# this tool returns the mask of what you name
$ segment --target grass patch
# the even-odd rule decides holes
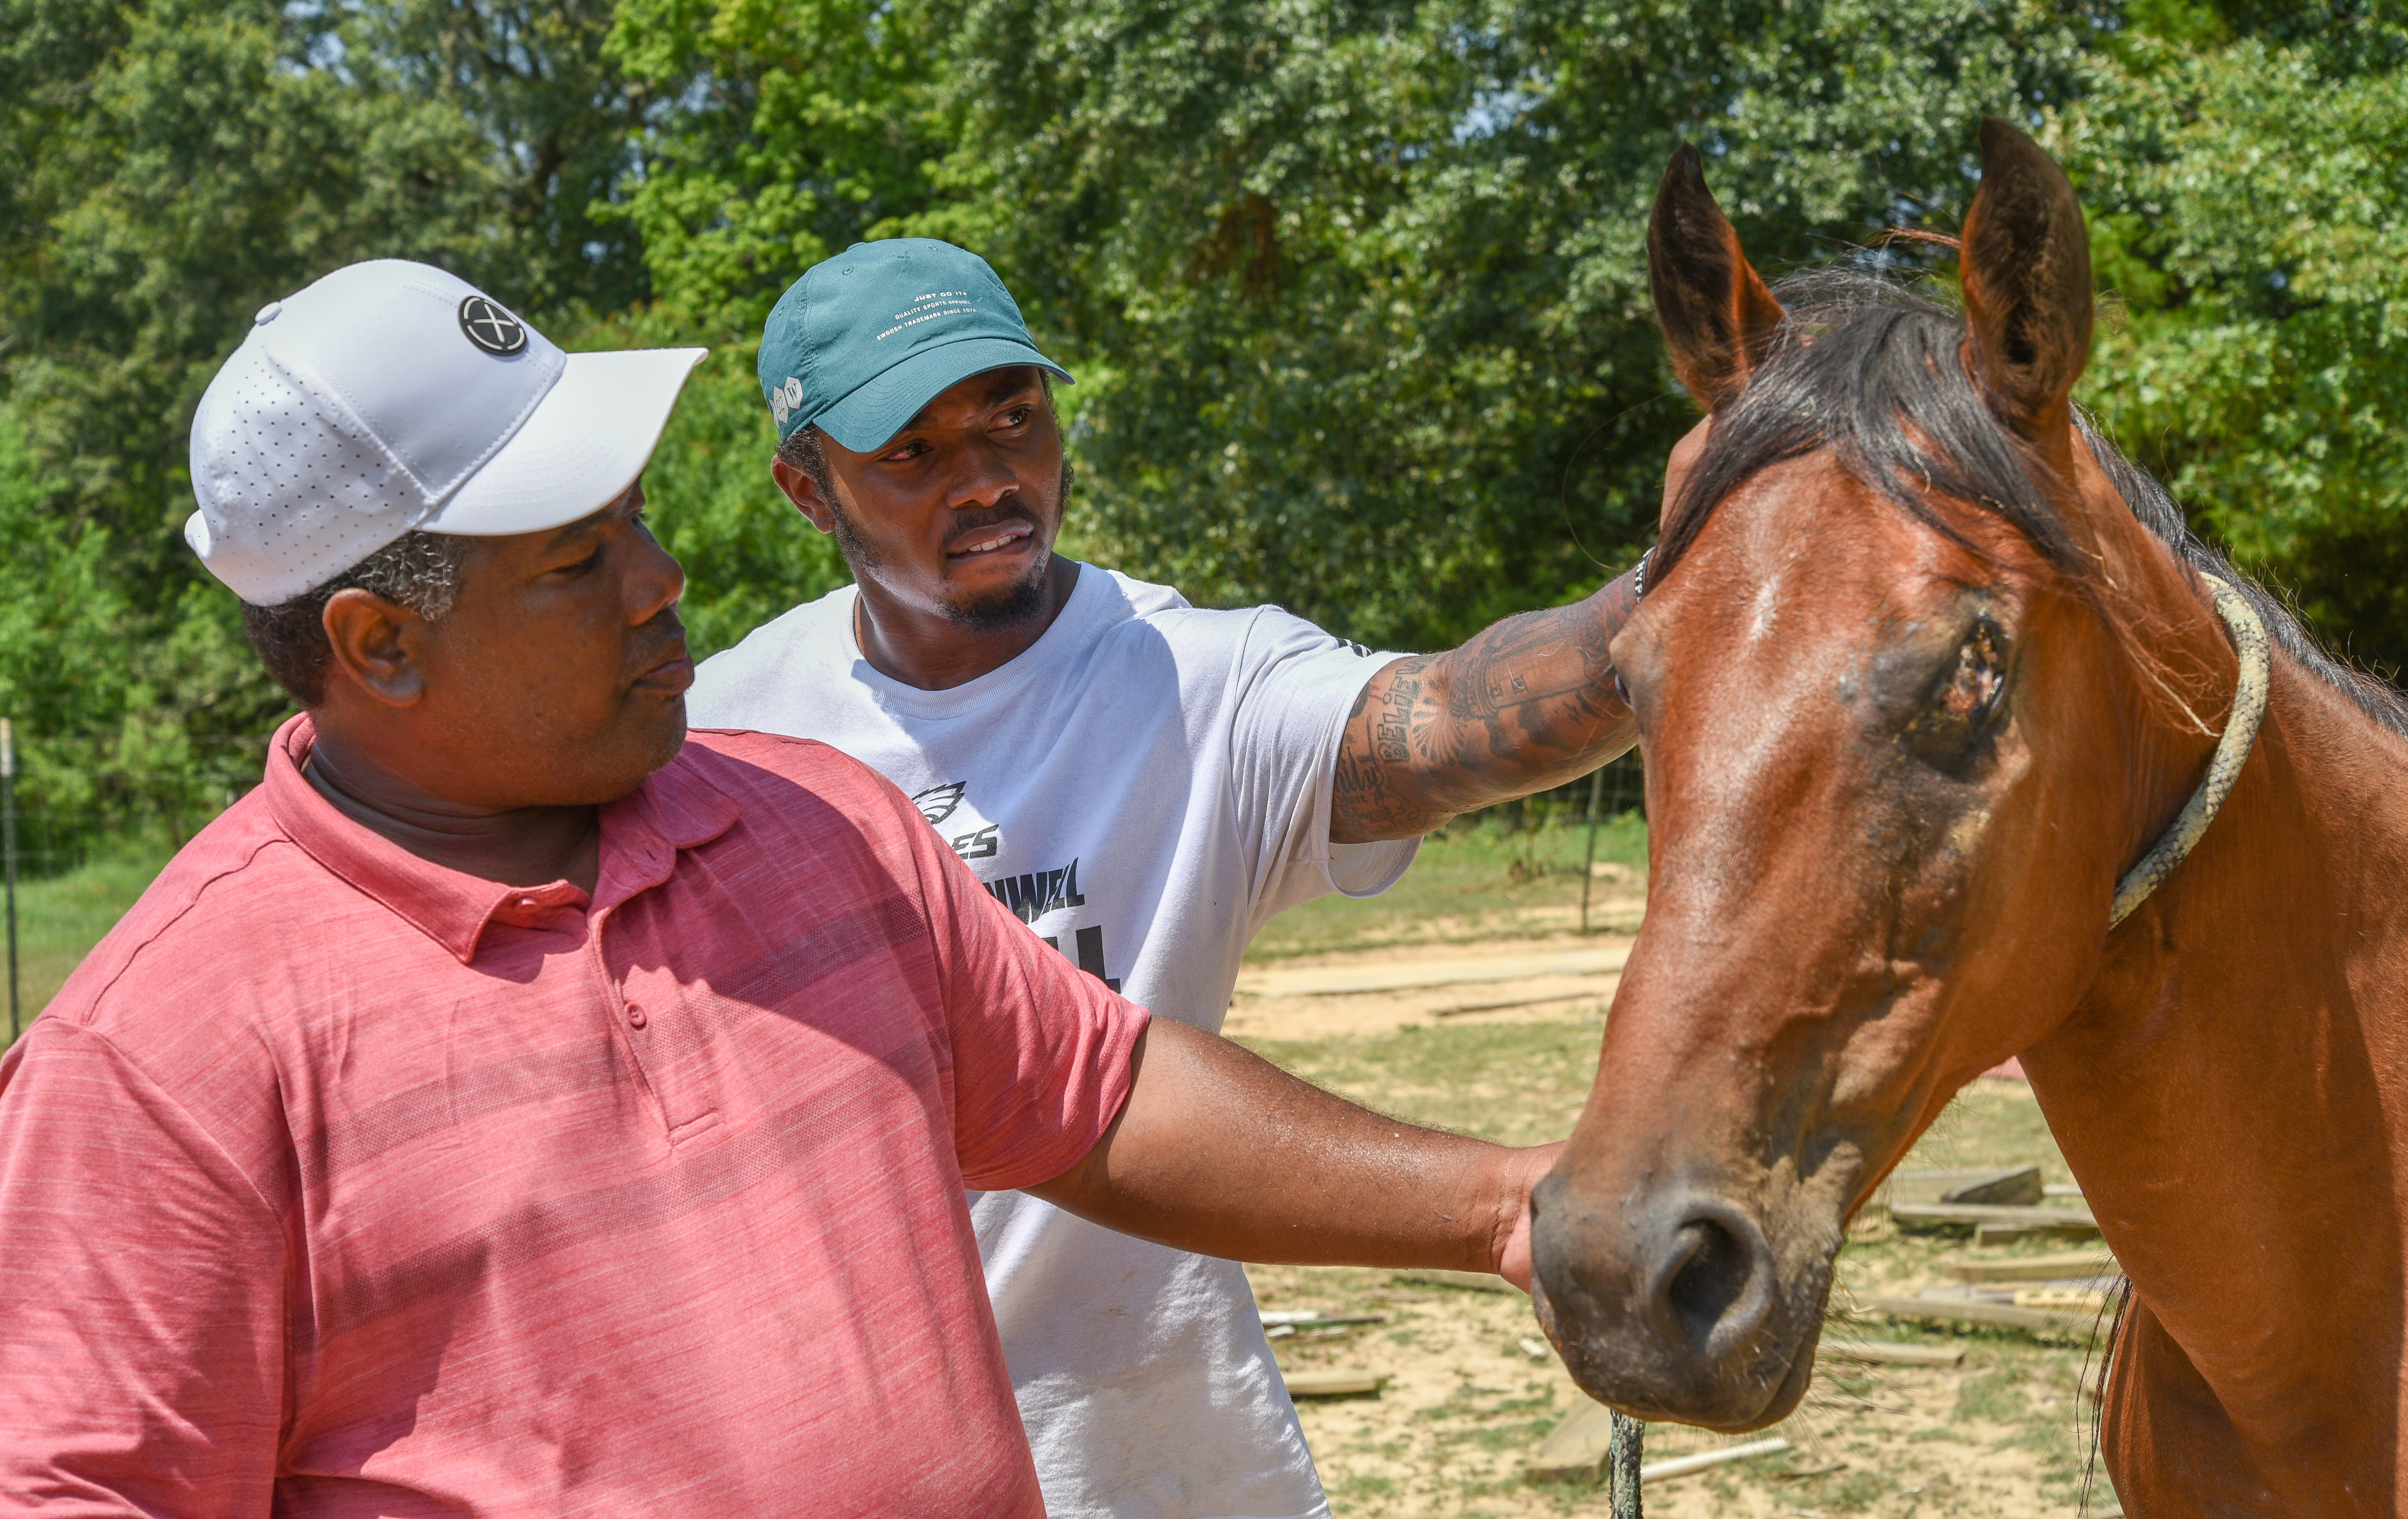
[[[1549,931],[1566,925],[1563,913],[1578,910],[1587,841],[1586,826],[1578,823],[1549,823],[1534,828],[1518,827],[1492,814],[1453,824],[1426,839],[1412,867],[1397,885],[1376,898],[1327,896],[1282,914],[1266,925],[1248,952],[1249,962],[1366,949],[1401,942],[1460,941],[1524,931],[1542,921]],[[1647,830],[1638,812],[1599,820],[1597,861],[1631,870],[1644,870]],[[1592,886],[1600,900],[1609,882],[1598,879]],[[1593,918],[1592,926],[1610,926],[1600,918]]]
[[[1395,1034],[1312,1040],[1244,1040],[1265,1058],[1364,1106],[1421,1125],[1514,1144],[1546,1143],[1568,1133],[1593,1083],[1598,1058],[1601,1020],[1577,1022],[1406,1028]]]
[[[1898,1484],[1881,1472],[1866,1469],[1855,1469],[1817,1483],[1816,1502],[1845,1512],[1864,1512],[1893,1492]]]
[[[1961,1388],[1956,1402],[1956,1418],[1961,1422],[1989,1422],[2006,1425],[2017,1424],[2029,1411],[2029,1397],[2026,1386],[2027,1373],[2025,1367],[2012,1362],[1999,1365]]]

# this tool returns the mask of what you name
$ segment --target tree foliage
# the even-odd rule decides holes
[[[42,737],[91,800],[191,813],[256,778],[261,740],[284,706],[241,642],[236,603],[200,572],[179,537],[193,504],[185,468],[187,428],[202,390],[263,304],[363,256],[413,256],[448,265],[536,311],[615,310],[647,294],[632,235],[599,215],[624,176],[645,96],[618,80],[601,54],[609,15],[599,4],[513,7],[436,0],[323,7],[243,0],[0,0],[0,136],[13,165],[0,182],[0,402],[22,453],[0,456],[7,498],[41,520],[0,527],[92,554],[112,598],[108,635],[89,647],[115,661],[110,678],[7,691],[22,730]],[[90,628],[71,620],[10,630],[10,663],[70,668]]]
[[[2296,588],[2311,619],[2364,660],[2395,674],[2408,660],[2408,451],[2401,417],[2408,388],[2408,33],[2396,19],[2359,17],[2320,29],[2278,24],[2240,36],[2218,11],[2173,11],[2095,60],[2084,98],[2057,120],[2055,135],[2093,209],[2093,242],[2101,278],[2119,296],[2123,317],[2102,331],[2085,398],[2141,458],[2172,485],[2200,527],[2230,543],[2241,562]]]
[[[994,193],[1016,212],[996,222],[1000,257],[1096,373],[1078,416],[1099,536],[1111,551],[1216,600],[1274,599],[1368,640],[1428,646],[1458,640],[1496,616],[1590,590],[1652,537],[1664,452],[1692,419],[1660,359],[1641,253],[1646,216],[1664,163],[1684,139],[1705,147],[1714,185],[1760,263],[1773,270],[1844,251],[1898,217],[1953,213],[1970,189],[1961,167],[1977,117],[2063,99],[2096,15],[2082,8],[1958,0],[1695,0],[1364,4],[1357,0],[978,0],[966,32],[965,81]]]
[[[194,809],[255,772],[257,739],[283,708],[241,647],[232,604],[182,550],[184,435],[202,387],[260,305],[352,258],[394,253],[449,265],[577,344],[710,343],[647,480],[660,533],[689,567],[688,618],[701,652],[845,578],[834,551],[775,495],[752,357],[768,304],[803,268],[861,237],[943,236],[994,259],[1079,385],[1061,393],[1080,476],[1072,546],[1216,604],[1275,599],[1356,638],[1440,646],[1500,614],[1585,592],[1652,537],[1663,454],[1692,415],[1663,364],[1646,297],[1641,236],[1657,175],[1679,141],[1701,144],[1713,187],[1768,273],[1843,256],[1928,265],[1929,250],[1878,242],[1892,225],[1954,231],[1974,187],[1974,121],[2005,113],[2040,130],[2083,191],[2111,305],[2083,397],[2244,560],[2293,586],[2318,625],[2372,659],[2408,662],[2408,466],[2401,436],[2408,35],[2388,0],[0,0],[0,702],[108,791]]]

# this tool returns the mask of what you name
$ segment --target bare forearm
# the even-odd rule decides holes
[[[1543,1174],[1551,1150],[1514,1150],[1388,1120],[1300,1082],[1229,1041],[1158,1018],[1143,1038],[1130,1097],[1114,1127],[1077,1168],[1030,1192],[1111,1228],[1202,1254],[1262,1262],[1499,1269],[1523,1215],[1529,1185]]]
[[[1396,662],[1371,679],[1350,717],[1336,769],[1331,832],[1339,842],[1360,842],[1417,836],[1461,813],[1572,781],[1627,749],[1637,738],[1636,720],[1616,689],[1609,646],[1637,603],[1627,573],[1579,604],[1503,619],[1455,651]]]

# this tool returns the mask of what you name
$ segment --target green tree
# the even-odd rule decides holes
[[[1091,550],[1213,603],[1275,599],[1360,638],[1426,645],[1457,638],[1498,614],[1587,590],[1650,534],[1662,454],[1688,413],[1667,381],[1645,295],[1639,240],[1656,177],[1679,140],[1706,141],[1718,187],[1773,265],[1816,258],[1889,222],[1959,207],[1973,119],[1985,110],[2031,110],[2064,94],[2099,14],[2079,7],[1928,0],[1909,4],[1408,0],[964,0],[945,9],[835,4],[777,10],[738,0],[626,0],[612,48],[669,108],[631,200],[659,291],[685,294],[698,320],[752,322],[794,273],[854,236],[932,231],[986,252],[1082,378],[1068,402]]]
[[[116,634],[128,608],[111,580],[107,529],[78,528],[46,509],[53,485],[37,472],[18,419],[0,407],[0,712],[15,720],[28,779],[22,792],[27,806],[55,810],[90,807],[95,788],[76,745],[59,738],[81,709],[122,707],[129,672]]]
[[[1455,640],[1501,613],[1584,593],[1652,537],[1662,457],[1691,414],[1668,380],[1644,284],[1643,222],[1665,162],[1684,139],[1705,147],[1714,185],[1760,262],[1772,270],[1833,255],[1894,220],[1952,214],[1969,192],[1965,147],[1982,112],[2030,109],[2066,93],[2094,15],[2084,7],[1931,0],[1762,5],[1741,0],[1399,4],[1208,0],[1167,7],[1110,0],[982,0],[973,7],[966,92],[982,105],[973,136],[991,144],[996,193],[1023,213],[1006,225],[1005,259],[1103,368],[1079,416],[1101,534],[1120,553],[1215,600],[1274,599],[1365,639],[1426,645]]]
[[[2294,588],[2312,621],[2338,644],[2392,675],[2408,663],[2408,440],[2401,412],[2408,389],[2408,31],[2393,20],[2300,8],[2232,18],[2204,7],[2163,7],[2093,61],[2086,96],[2057,120],[2054,138],[2093,210],[2093,244],[2102,281],[2115,292],[2122,314],[2102,330],[2085,396],[2110,429],[2176,490],[2201,528],[2229,543],[2242,563]]]
[[[864,237],[943,234],[926,216],[939,202],[968,206],[968,197],[946,194],[944,162],[958,136],[962,110],[948,96],[949,69],[942,18],[922,0],[622,0],[608,47],[624,75],[667,105],[643,140],[644,174],[627,189],[622,214],[638,228],[666,315],[692,330],[756,332],[777,296],[802,270]]]
[[[609,17],[598,4],[524,7],[440,0],[319,6],[256,0],[0,0],[0,141],[13,157],[0,206],[0,395],[22,429],[43,507],[72,544],[93,544],[120,610],[112,639],[122,679],[78,686],[43,730],[84,744],[86,771],[124,777],[130,796],[180,813],[256,778],[259,745],[284,705],[242,646],[235,600],[202,575],[179,537],[193,504],[184,465],[190,419],[208,380],[264,303],[363,256],[410,256],[448,265],[538,315],[613,309],[642,297],[645,275],[624,222],[597,219],[596,205],[623,179],[645,95],[620,81],[601,52]]]

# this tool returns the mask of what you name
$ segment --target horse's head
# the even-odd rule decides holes
[[[1642,602],[1612,649],[1642,723],[1652,857],[1648,913],[1611,1011],[1597,1088],[1558,1166],[1534,1195],[1539,1311],[1584,1388],[1634,1412],[1736,1430],[1783,1417],[1804,1393],[1843,1223],[1958,1086],[2042,1038],[2074,1007],[2099,967],[2114,881],[2178,806],[2213,739],[2159,715],[2229,686],[2232,656],[2213,622],[2159,630],[2146,609],[2197,600],[2179,564],[2136,521],[2107,472],[2128,469],[2079,424],[2068,396],[2086,355],[2092,300],[2086,233],[2070,184],[2028,137],[1995,121],[1983,128],[1984,179],[1963,232],[1961,316],[1864,275],[1823,274],[1782,287],[1787,308],[1759,281],[1685,148],[1665,177],[1648,242],[1656,302],[1682,380],[1712,414],[1701,443],[1677,452]]]

